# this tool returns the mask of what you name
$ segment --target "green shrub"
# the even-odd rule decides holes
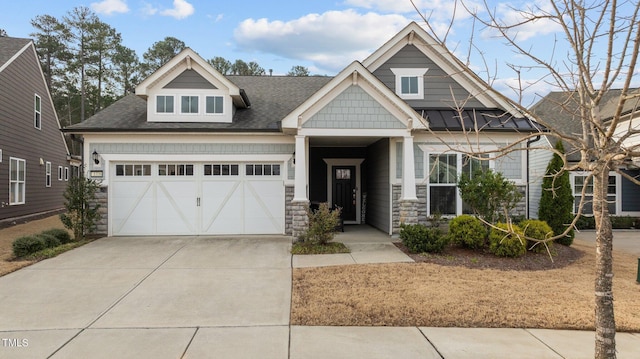
[[[45,244],[45,248],[53,248],[58,246],[62,244],[61,243],[55,236],[48,234],[42,233],[38,233],[40,234],[35,235],[42,238]]]
[[[449,224],[449,239],[453,244],[460,245],[467,248],[474,249],[482,248],[485,244],[487,233],[487,231],[485,227],[479,219],[470,215],[461,215],[451,220]]]
[[[577,229],[581,230],[586,229],[595,229],[595,218],[592,216],[585,216],[583,215],[578,218],[576,225]]]
[[[51,229],[43,231],[42,234],[47,234],[55,237],[59,240],[60,244],[64,244],[72,242],[73,239],[67,230],[56,228],[52,229]]]
[[[489,248],[492,253],[498,256],[505,257],[520,257],[526,253],[526,242],[522,236],[522,231],[518,225],[512,225],[513,233],[505,232],[509,230],[509,226],[505,223],[497,223],[495,228],[491,228],[489,236]]]
[[[490,223],[495,223],[513,210],[523,196],[514,182],[507,179],[499,172],[488,169],[487,170],[477,171],[471,176],[467,174],[462,175],[458,183],[459,192],[462,199],[478,216]]]
[[[433,253],[442,252],[448,243],[448,237],[438,228],[425,226],[421,224],[409,225],[402,224],[401,226],[400,237],[403,243],[411,253],[419,253],[428,252]]]
[[[538,215],[539,219],[547,222],[555,234],[562,234],[575,217],[572,213],[574,204],[574,198],[570,183],[569,172],[564,169],[565,165],[558,153],[555,152],[547,167],[545,175],[543,179],[541,197],[539,205]],[[571,245],[575,236],[574,230],[572,228],[565,237],[555,240],[559,243],[565,245]],[[565,153],[562,141],[557,141],[555,148],[559,153]]]
[[[523,232],[526,237],[528,237],[539,240],[542,240],[553,237],[554,234],[551,228],[545,221],[529,219],[530,220],[525,220],[519,223],[519,225]],[[538,253],[543,253],[547,251],[543,243],[538,242],[530,240],[527,240],[527,248],[532,251]],[[547,242],[547,246],[551,249],[553,241]]]
[[[30,235],[17,238],[13,243],[13,252],[15,257],[22,257],[36,252],[46,248],[45,240],[42,236],[36,235]]]
[[[323,245],[325,245],[333,239],[336,229],[340,222],[340,214],[341,210],[339,208],[332,210],[329,207],[328,203],[320,203],[318,210],[312,210],[307,206],[308,227],[304,232],[299,235],[299,241],[306,243],[313,243]]]
[[[610,217],[612,224],[612,228],[615,229],[627,229],[634,228],[636,225],[637,218],[628,216],[612,216]]]

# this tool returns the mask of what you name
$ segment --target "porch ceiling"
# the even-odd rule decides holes
[[[310,137],[309,142],[310,146],[315,147],[366,147],[374,143],[383,137],[359,137],[325,136],[321,137]]]

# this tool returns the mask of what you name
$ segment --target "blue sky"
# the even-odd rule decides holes
[[[125,45],[135,50],[139,57],[155,42],[169,36],[180,39],[206,59],[221,56],[232,62],[236,60],[255,61],[267,70],[272,69],[274,75],[285,74],[295,65],[306,66],[312,74],[334,75],[354,60],[362,60],[394,35],[411,21],[424,24],[409,0],[281,0],[276,2],[260,0],[221,1],[217,0],[29,0],[25,1],[6,1],[0,14],[0,26],[12,37],[27,37],[34,31],[29,21],[39,15],[46,14],[61,18],[74,7],[87,6],[97,13],[100,18],[121,33]],[[471,17],[459,9],[447,42],[449,49],[465,62],[471,33],[475,32],[474,39],[476,50],[470,60],[470,67],[505,95],[515,99],[515,95],[507,86],[517,81],[514,72],[505,66],[506,62],[517,63],[522,61],[489,32],[472,26]],[[518,36],[526,46],[530,46],[544,54],[553,38],[560,30],[555,24],[537,23],[519,30]],[[453,2],[448,0],[416,0],[417,7],[424,13],[430,14],[430,25],[442,36],[453,12]],[[525,94],[525,105],[530,105],[538,95],[545,95],[551,88],[539,80],[540,75],[522,72],[522,79],[535,83]],[[506,19],[517,19],[517,13],[500,0],[488,0],[500,16]],[[508,4],[521,8],[534,4],[543,4],[542,0],[512,0]],[[484,53],[484,59],[480,58],[477,49]]]

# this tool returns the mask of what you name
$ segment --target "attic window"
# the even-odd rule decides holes
[[[398,96],[403,99],[424,99],[424,76],[428,69],[426,68],[391,68],[391,70],[395,76],[395,91]]]
[[[221,96],[206,96],[206,113],[209,114],[221,114],[224,112],[223,109],[223,97]]]
[[[196,114],[199,112],[198,107],[198,96],[182,96],[181,99],[181,113],[191,113]]]
[[[156,101],[156,112],[159,113],[173,113],[174,111],[174,97],[172,96],[157,96]]]

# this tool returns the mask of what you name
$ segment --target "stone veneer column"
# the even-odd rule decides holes
[[[98,210],[99,218],[96,222],[95,234],[102,234],[106,235],[108,232],[108,187],[100,187],[95,194],[95,202],[90,202],[90,206],[94,206],[95,204],[99,204],[100,206]]]
[[[304,202],[300,201],[292,201],[290,214],[292,216],[291,235],[296,238],[304,231],[308,228],[308,224],[307,209],[309,205],[309,201]]]
[[[308,185],[307,180],[307,141],[306,136],[300,135],[295,135],[295,176],[294,195],[290,205],[291,227],[291,233],[294,238],[297,238],[300,233],[307,229],[308,225],[308,219],[306,211],[310,203],[307,194],[307,189]]]

